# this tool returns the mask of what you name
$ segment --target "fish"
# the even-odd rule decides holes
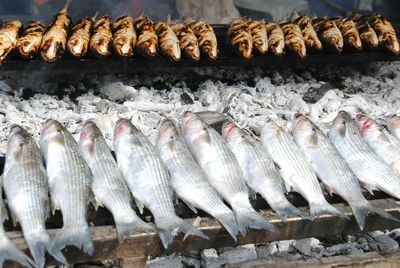
[[[68,14],[68,8],[72,1],[73,0],[67,0],[67,1],[63,9],[58,12],[53,21],[47,28],[43,36],[42,41],[40,48],[40,54],[42,59],[47,62],[53,62],[59,58],[65,52],[69,28],[71,23],[71,20]]]
[[[370,22],[376,33],[378,37],[380,47],[384,50],[388,51],[397,55],[399,55],[400,52],[400,48],[398,38],[397,38],[395,30],[392,25],[390,21],[386,18],[384,18],[380,15],[374,15],[370,20]]]
[[[10,20],[3,24],[0,29],[0,64],[2,64],[10,53],[16,47],[19,35],[19,31],[22,26],[22,23],[18,20]]]
[[[67,261],[61,251],[51,247],[51,240],[49,235],[46,230],[45,221],[49,216],[48,183],[41,153],[36,143],[28,132],[18,125],[11,125],[8,137],[6,157],[3,176],[3,186],[8,202],[8,206],[11,212],[14,226],[18,220],[21,225],[23,234],[37,267],[44,267],[45,263],[45,253],[46,251],[58,261],[67,265]],[[10,252],[16,257],[22,258],[22,262],[32,263],[18,250]],[[10,243],[5,240],[0,242],[0,245],[4,245],[9,251],[13,248]]]
[[[125,15],[118,18],[114,21],[112,26],[113,30],[113,44],[115,52],[120,56],[125,57],[133,57],[134,53],[136,47],[137,37],[136,31],[134,27],[134,20],[131,16]]]
[[[187,57],[193,60],[198,61],[200,58],[200,51],[198,41],[196,36],[192,29],[187,25],[183,23],[178,23],[174,24],[171,24],[170,26],[176,35],[179,40],[180,47],[183,52],[186,56]]]
[[[284,34],[279,24],[271,22],[267,22],[265,25],[267,30],[268,41],[269,49],[274,55],[279,56],[283,55],[284,53],[285,43]]]
[[[260,55],[264,55],[267,54],[268,50],[268,39],[266,27],[264,21],[252,20],[248,20],[248,28],[252,36],[253,42],[253,47],[256,52]]]
[[[158,151],[169,171],[171,175],[171,185],[177,196],[187,204],[192,210],[196,212],[196,208],[199,208],[218,220],[225,228],[235,241],[238,232],[238,228],[234,214],[223,202],[220,196],[208,181],[205,174],[196,162],[183,139],[179,129],[171,120],[165,118],[158,131],[156,145]]]
[[[344,111],[340,111],[333,121],[329,133],[330,140],[340,154],[345,160],[358,179],[371,194],[376,190],[381,190],[396,198],[400,198],[400,179],[373,151],[364,140],[361,135],[356,124],[348,113]]]
[[[307,16],[300,16],[293,21],[293,23],[298,25],[300,27],[306,47],[306,49],[312,51],[316,52],[324,50],[323,49],[323,47],[321,41],[320,41],[316,32],[313,26],[311,19]]]
[[[387,127],[389,131],[395,138],[400,139],[400,116],[395,115],[388,119],[387,126]]]
[[[378,48],[379,44],[379,40],[377,35],[375,31],[369,22],[367,17],[359,14],[352,14],[350,17],[355,23],[361,39],[363,49],[372,50],[374,50]]]
[[[338,19],[334,19],[335,24],[336,24],[340,31],[341,31],[344,43],[345,48],[346,48],[352,51],[361,51],[362,49],[362,42],[358,31],[356,25],[354,21],[348,18],[336,18]]]
[[[154,24],[154,28],[158,36],[159,44],[160,49],[163,54],[174,61],[179,61],[181,57],[181,51],[179,41],[177,37],[172,29],[167,23],[163,22],[157,22]]]
[[[207,236],[190,224],[184,221],[176,215],[173,204],[172,197],[172,191],[169,184],[171,179],[167,169],[156,149],[146,137],[129,120],[122,118],[117,121],[114,130],[114,138],[113,143],[117,160],[117,164],[140,210],[143,211],[144,207],[148,208],[154,216],[155,223],[158,228],[160,238],[165,248],[167,248],[179,231],[185,233],[185,238],[189,235],[193,235],[208,239]]]
[[[292,131],[295,142],[300,148],[310,163],[314,171],[327,188],[330,193],[335,193],[342,197],[351,207],[356,220],[361,230],[364,230],[366,214],[370,211],[391,220],[398,220],[388,213],[372,204],[363,196],[362,191],[357,178],[329,140],[319,128],[308,118],[302,114],[296,113],[294,121],[294,126]]]
[[[112,213],[116,227],[119,241],[122,242],[124,238],[132,234],[136,231],[152,232],[156,230],[152,226],[144,222],[140,219],[132,208],[131,198],[129,189],[127,185],[107,144],[105,139],[97,126],[91,119],[85,122],[80,134],[80,138],[79,143],[83,158],[89,166],[93,175],[92,186],[96,205],[104,206]]]
[[[24,58],[28,58],[30,59],[34,57],[38,51],[40,47],[45,29],[46,29],[43,23],[38,21],[30,21],[26,27],[24,27],[23,31],[17,42],[16,48],[20,55]]]
[[[233,48],[234,52],[245,59],[251,59],[253,55],[253,40],[252,35],[248,26],[248,20],[240,18],[231,23],[228,28],[227,35],[229,42]]]
[[[91,18],[84,18],[80,20],[72,27],[70,36],[67,42],[67,51],[73,56],[77,58],[83,57],[87,54],[91,35],[95,18],[89,19]]]
[[[248,191],[243,174],[237,161],[234,154],[231,152],[221,136],[212,128],[204,123],[200,118],[190,111],[186,111],[183,115],[182,132],[187,145],[199,165],[206,175],[209,182],[217,191],[229,204],[235,213],[240,233],[244,236],[247,232],[248,228],[269,230],[273,232],[277,231],[276,227],[263,218],[250,204]]]
[[[296,24],[290,23],[284,23],[280,25],[284,34],[285,45],[288,49],[290,51],[301,58],[305,58],[306,56],[306,47],[300,27]]]
[[[188,24],[188,25],[194,32],[197,38],[201,52],[206,55],[207,55],[208,58],[213,60],[217,59],[218,55],[218,45],[216,36],[213,28],[209,23],[202,21],[194,21]]]
[[[158,37],[156,32],[154,28],[154,24],[149,17],[138,17],[135,22],[135,26],[137,33],[138,37],[137,44],[137,49],[139,53],[146,57],[152,58],[158,56]]]
[[[342,52],[344,44],[343,36],[341,32],[337,26],[334,21],[330,20],[326,17],[315,19],[312,20],[313,26],[317,33],[319,38],[323,45],[324,49],[333,53],[338,53]]]
[[[369,146],[394,172],[398,176],[400,176],[400,142],[397,142],[395,137],[390,134],[387,130],[377,124],[374,120],[367,116],[362,114],[356,114],[356,122],[361,135],[366,142]],[[391,142],[394,140],[395,142]]]
[[[57,210],[61,210],[63,221],[63,226],[54,239],[52,245],[53,249],[61,250],[69,245],[82,249],[86,254],[93,255],[94,248],[88,224],[86,220],[88,203],[91,192],[92,175],[89,167],[83,158],[80,152],[79,147],[72,134],[68,132],[62,124],[53,119],[48,119],[44,124],[40,133],[40,145],[46,164],[53,213]]]
[[[310,164],[300,149],[294,141],[292,136],[281,127],[272,121],[267,121],[263,127],[260,135],[262,144],[272,158],[278,169],[288,191],[293,190],[299,193],[308,201],[310,208],[310,216],[313,218],[324,213],[327,213],[346,218],[344,214],[328,203],[325,198],[316,176]]]
[[[95,56],[102,57],[107,57],[111,55],[111,47],[113,36],[112,36],[110,16],[102,16],[95,21],[93,28],[93,33],[90,39],[89,44],[90,49]]]
[[[308,217],[307,213],[303,212],[291,204],[287,199],[285,195],[286,189],[283,181],[279,174],[271,157],[259,141],[254,138],[243,130],[238,127],[235,123],[227,121],[222,124],[222,136],[230,149],[234,154],[240,166],[247,184],[250,189],[255,193],[258,193],[265,199],[272,209],[280,215],[285,221],[290,213],[303,217]]]

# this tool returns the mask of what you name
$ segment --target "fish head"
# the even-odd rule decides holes
[[[26,145],[32,141],[31,135],[23,128],[18,125],[14,124],[10,126],[10,131],[8,136],[7,147],[7,154],[6,158],[15,160],[19,158],[25,145]]]
[[[388,129],[392,132],[398,131],[399,128],[400,130],[400,116],[394,115],[396,116],[391,117],[388,121],[387,123]]]
[[[93,147],[96,140],[97,139],[102,136],[102,134],[100,130],[94,122],[94,121],[90,119],[85,122],[83,126],[80,134],[80,138],[79,142],[82,149],[89,152],[93,151]]]
[[[222,126],[222,136],[224,140],[228,143],[234,143],[238,142],[243,139],[243,135],[242,131],[235,123],[231,122],[227,121],[229,122],[224,122]]]
[[[300,113],[296,113],[294,116],[294,125],[292,130],[293,134],[298,135],[307,135],[313,133],[313,128],[314,124],[304,115]]]
[[[40,145],[43,152],[47,152],[47,148],[49,144],[54,143],[63,144],[66,133],[67,132],[63,125],[59,122],[53,119],[48,119],[44,124],[41,130],[40,135]]]
[[[187,141],[191,142],[198,139],[202,140],[203,139],[209,139],[209,136],[207,126],[197,115],[192,112],[188,111],[186,111],[183,115],[182,128],[182,132],[184,137]]]
[[[168,119],[167,119],[162,122],[158,132],[157,135],[157,142],[158,146],[162,146],[170,144],[174,139],[174,138],[178,136],[178,133],[172,121]]]
[[[357,114],[356,116],[356,120],[357,126],[361,134],[364,135],[370,133],[371,133],[378,131],[379,133],[380,128],[371,118],[365,115],[361,114]]]
[[[345,137],[347,125],[351,123],[352,121],[351,115],[344,111],[340,111],[336,117],[334,119],[331,126],[330,132],[330,136],[333,135],[337,134],[339,135],[343,138]]]
[[[133,134],[140,132],[129,120],[125,118],[121,118],[115,123],[113,138],[114,136],[114,147],[116,151],[120,146],[123,146],[120,144],[125,144],[129,143],[130,139],[131,138]]]

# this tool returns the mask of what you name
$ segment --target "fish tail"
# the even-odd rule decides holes
[[[238,227],[234,213],[222,213],[224,214],[215,215],[215,218],[224,226],[227,231],[236,242],[237,240],[237,238],[236,237],[238,233]]]
[[[400,220],[390,214],[384,210],[380,208],[375,206],[369,202],[365,200],[366,201],[358,202],[350,202],[349,204],[354,212],[354,216],[361,230],[363,230],[364,229],[366,216],[368,211],[374,213],[390,220],[396,221]]]
[[[127,222],[116,221],[116,227],[118,235],[118,239],[121,243],[125,238],[125,237],[129,236],[136,232],[142,231],[143,232],[154,232],[155,228],[149,224],[142,221],[142,220],[138,218],[133,221]]]
[[[327,213],[350,220],[350,218],[341,212],[324,200],[322,203],[310,203],[310,217],[313,218],[318,217],[316,216],[320,215],[324,213]]]
[[[273,232],[277,232],[277,228],[265,219],[258,213],[254,210],[248,210],[246,211],[242,211],[236,212],[236,217],[241,235],[244,236],[247,232],[248,228],[269,230]]]
[[[287,199],[282,199],[275,203],[270,203],[271,208],[277,212],[284,221],[285,221],[290,213],[304,218],[308,218],[309,216],[309,214],[305,212],[302,211],[289,202]]]
[[[89,228],[87,224],[84,223],[79,225],[70,225],[64,226],[54,239],[52,244],[51,249],[61,250],[65,248],[66,246],[71,245],[83,250],[86,253],[91,256],[94,250],[94,247]]]
[[[3,262],[6,260],[12,260],[17,262],[24,266],[29,267],[36,267],[36,265],[32,259],[30,258],[24,253],[14,244],[6,237],[5,237],[0,240],[0,267],[3,267]]]

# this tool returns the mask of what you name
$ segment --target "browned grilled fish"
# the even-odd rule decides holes
[[[175,33],[179,40],[180,47],[186,56],[196,61],[200,59],[200,51],[198,41],[196,36],[193,31],[189,26],[182,23],[175,23],[177,24],[172,24],[171,27]]]
[[[359,35],[356,25],[353,20],[346,18],[338,18],[333,20],[341,32],[342,34],[345,47],[349,49],[349,50],[358,51],[362,50],[362,42]]]
[[[110,55],[111,53],[111,47],[112,37],[111,24],[109,16],[102,16],[94,23],[93,32],[92,37],[91,35],[89,46],[94,55],[101,57],[106,57]]]
[[[73,26],[71,30],[71,34],[67,42],[67,49],[70,54],[74,56],[79,58],[84,56],[87,54],[90,38],[91,33],[93,26],[93,20],[88,18],[85,18],[80,20]]]
[[[268,42],[269,48],[272,53],[278,56],[279,56],[283,55],[285,46],[285,43],[284,34],[279,24],[271,22],[269,22],[265,24],[267,30]]]
[[[249,20],[248,23],[248,27],[253,39],[253,44],[254,50],[256,50],[258,54],[263,55],[265,55],[268,51],[268,39],[267,32],[265,24],[265,22],[261,21],[253,20]]]
[[[293,54],[297,55],[302,58],[306,58],[306,47],[300,27],[296,24],[292,23],[284,23],[280,25],[284,34],[285,45]]]
[[[340,31],[334,22],[330,20],[326,17],[321,17],[323,18],[314,19],[312,20],[314,29],[315,29],[325,49],[331,52],[336,53],[340,53],[343,49],[344,42],[343,39],[342,35]]]
[[[181,51],[179,41],[173,30],[167,23],[163,22],[158,22],[154,24],[154,28],[158,36],[159,44],[160,49],[164,55],[171,59],[175,61],[179,61],[181,57]]]
[[[395,54],[399,54],[400,50],[399,43],[397,38],[396,33],[390,21],[386,18],[384,18],[380,15],[374,15],[370,20],[370,22],[372,26],[375,30],[377,34],[379,42],[379,44],[383,49],[393,53]]]
[[[189,25],[193,30],[198,40],[200,49],[202,53],[207,55],[210,59],[214,59],[214,61],[217,57],[218,52],[218,48],[216,36],[214,30],[212,26],[206,22],[202,21],[194,21],[189,24]]]
[[[68,32],[71,22],[67,9],[71,2],[71,0],[68,0],[64,8],[59,11],[52,23],[48,26],[46,31],[43,37],[40,49],[40,53],[43,60],[47,62],[53,62],[65,52],[66,44],[67,42]]]
[[[370,24],[367,17],[360,14],[352,14],[351,18],[355,23],[361,39],[363,48],[366,49],[373,50],[378,48],[379,44],[379,40],[377,35],[375,31]]]
[[[17,20],[10,20],[5,23],[0,29],[0,64],[2,64],[7,56],[15,47],[17,43],[19,30],[22,26],[21,22]]]
[[[31,21],[24,29],[22,34],[19,38],[17,44],[17,49],[20,55],[25,58],[33,58],[35,54],[36,54],[40,47],[45,29],[45,27],[42,22],[35,21]]]
[[[158,54],[158,38],[154,28],[154,23],[147,17],[139,17],[135,22],[135,26],[138,36],[137,45],[137,49],[139,53],[146,57],[156,57]]]
[[[137,38],[136,31],[134,27],[134,22],[133,18],[127,15],[125,15],[116,19],[113,24],[113,43],[114,49],[119,56],[125,57],[129,57],[133,56],[136,45]]]
[[[241,56],[245,59],[252,59],[253,43],[253,39],[250,31],[248,27],[248,20],[240,18],[230,24],[228,31],[228,39],[234,50],[234,52]]]
[[[313,26],[311,19],[307,16],[301,16],[299,17],[292,22],[296,24],[301,28],[301,29],[304,40],[306,47],[307,50],[314,51],[321,51],[323,48],[321,41],[320,41],[316,32]]]

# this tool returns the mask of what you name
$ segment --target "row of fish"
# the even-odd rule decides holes
[[[228,38],[232,47],[236,53],[246,59],[251,59],[255,51],[260,55],[264,55],[270,50],[272,54],[280,56],[284,54],[285,49],[293,54],[297,55],[302,58],[306,57],[307,51],[318,52],[324,49],[331,52],[340,53],[344,48],[350,51],[373,50],[380,47],[384,50],[396,54],[400,53],[399,43],[394,28],[389,20],[377,14],[369,17],[357,14],[353,14],[348,18],[329,18],[325,17],[312,19],[306,16],[299,16],[291,22],[279,23],[257,21],[244,18],[240,18],[231,23],[228,30]]]
[[[250,192],[259,193],[284,220],[290,213],[304,217],[313,217],[326,213],[349,218],[326,201],[319,183],[318,178],[324,183],[330,192],[335,192],[348,202],[361,229],[363,229],[367,212],[373,212],[392,220],[396,219],[364,198],[359,181],[370,191],[381,190],[395,197],[400,198],[400,140],[400,117],[394,117],[388,124],[391,134],[365,115],[357,115],[356,124],[347,112],[340,112],[333,122],[328,138],[305,115],[295,114],[292,135],[273,122],[266,122],[261,133],[261,141],[221,114],[220,127],[216,127],[201,113],[184,112],[181,122],[167,118],[161,123],[155,146],[127,119],[118,120],[114,129],[113,143],[116,157],[116,161],[100,130],[93,121],[88,120],[81,130],[79,144],[59,122],[49,119],[43,126],[38,147],[27,131],[16,125],[11,126],[2,182],[13,221],[19,221],[34,261],[17,249],[6,236],[4,229],[0,228],[0,263],[5,259],[18,260],[22,265],[44,267],[44,255],[46,251],[61,263],[68,263],[61,251],[67,245],[76,246],[91,256],[94,250],[86,217],[88,202],[105,207],[112,213],[120,241],[135,232],[158,232],[163,245],[167,247],[178,232],[208,238],[202,232],[176,215],[172,201],[174,193],[194,211],[201,209],[217,219],[235,240],[238,234],[245,235],[249,228],[277,231],[276,227],[259,215],[250,204],[249,198]],[[63,227],[52,241],[45,229],[45,221],[51,211],[62,210]],[[287,200],[285,193],[292,190],[301,194],[310,204],[310,215],[294,206]],[[142,221],[132,208],[131,193],[141,213],[145,207],[154,215],[155,226]],[[0,213],[3,221],[7,213]]]

